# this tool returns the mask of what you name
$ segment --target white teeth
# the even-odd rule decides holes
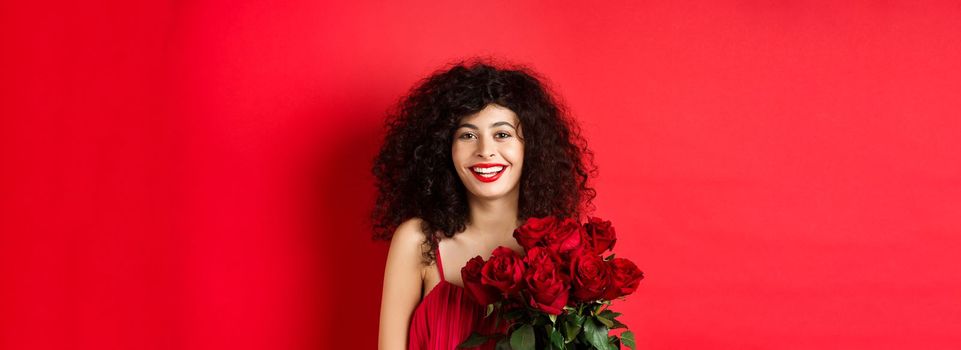
[[[493,166],[495,167],[483,168],[476,168],[478,167],[470,168],[475,172],[476,172],[484,174],[490,174],[498,172],[504,169],[504,167],[502,166]]]

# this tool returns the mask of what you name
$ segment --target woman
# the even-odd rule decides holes
[[[388,119],[386,140],[374,162],[373,172],[377,180],[378,196],[372,215],[374,238],[391,241],[386,265],[380,318],[379,349],[453,349],[475,331],[486,334],[505,330],[503,322],[494,323],[495,317],[484,318],[485,308],[472,300],[463,288],[460,270],[471,257],[489,257],[493,249],[502,245],[523,254],[523,250],[512,236],[514,230],[530,217],[555,216],[581,218],[589,208],[595,193],[586,182],[594,170],[590,153],[576,125],[532,71],[522,67],[498,67],[491,63],[472,61],[457,63],[424,79],[403,99]],[[490,341],[481,348],[493,348],[494,342]]]

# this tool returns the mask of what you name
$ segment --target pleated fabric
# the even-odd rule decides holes
[[[505,332],[508,326],[505,321],[495,322],[498,316],[496,312],[485,319],[486,307],[476,302],[464,288],[447,282],[444,275],[439,246],[436,253],[436,262],[441,280],[423,299],[414,310],[410,326],[408,350],[452,350],[465,340],[475,331],[487,335]],[[475,349],[491,350],[495,348],[496,342],[492,340]]]

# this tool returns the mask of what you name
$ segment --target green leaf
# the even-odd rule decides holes
[[[626,325],[615,319],[613,321],[614,325],[611,327],[610,327],[611,329],[628,328]]]
[[[486,318],[491,315],[494,310],[494,304],[488,304],[487,306],[486,313],[484,317],[485,318]]]
[[[565,350],[565,345],[564,338],[557,329],[553,329],[549,336],[551,345],[552,345],[552,349],[557,350]]]
[[[485,343],[490,337],[479,334],[480,333],[473,332],[467,340],[458,345],[457,349],[466,348],[475,348]]]
[[[510,338],[510,345],[512,350],[534,350],[535,343],[534,334],[534,330],[532,326],[528,324],[526,324],[513,332]]]
[[[626,331],[621,334],[621,341],[624,345],[633,350],[635,350],[635,343],[634,334],[630,331]]]
[[[556,324],[557,315],[551,314],[548,315],[548,316],[551,321],[552,324]]]
[[[591,319],[586,319],[584,325],[585,337],[588,343],[594,346],[595,349],[600,350],[608,350],[608,335],[609,331],[607,327],[602,325],[598,325]]]
[[[615,350],[619,350],[621,342],[619,337],[614,335],[610,335],[612,336],[609,336],[610,349]]]
[[[599,315],[595,317],[596,320],[603,324],[607,327],[610,328],[614,326],[613,321],[604,317],[600,315]]]
[[[564,335],[568,343],[574,340],[581,331],[584,318],[583,316],[577,314],[573,314],[566,318],[563,323],[563,327]]]
[[[579,328],[580,327],[585,323],[586,317],[582,315],[574,315],[573,319]]]
[[[611,320],[615,319],[617,317],[622,315],[621,313],[615,312],[609,309],[606,309],[601,312],[600,313],[599,315]]]

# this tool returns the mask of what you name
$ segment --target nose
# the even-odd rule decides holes
[[[478,143],[477,155],[481,158],[493,158],[495,154],[491,145],[491,142],[483,140]]]
[[[495,155],[496,154],[488,151],[481,150],[481,151],[477,153],[477,156],[481,158],[493,158]]]

